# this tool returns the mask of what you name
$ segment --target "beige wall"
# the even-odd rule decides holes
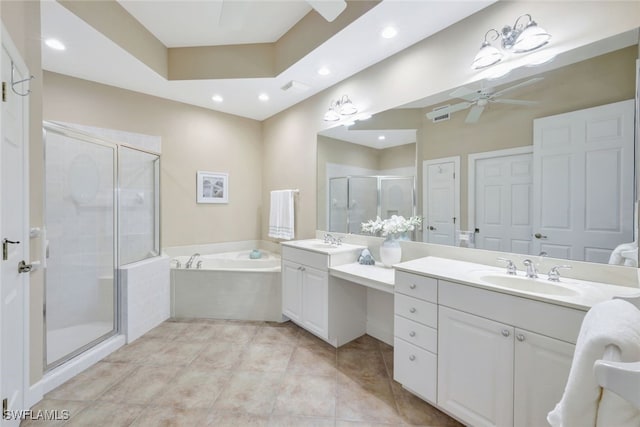
[[[30,178],[30,227],[42,227],[43,221],[43,186],[42,173],[43,169],[42,148],[42,78],[40,34],[40,5],[38,1],[17,2],[0,2],[0,15],[2,22],[27,65],[30,73],[35,77],[30,84],[31,94],[28,98],[29,104],[29,146],[30,154],[29,158]],[[30,331],[29,342],[31,355],[30,366],[30,383],[34,383],[42,376],[43,332],[42,310],[43,306],[44,284],[43,274],[41,270],[30,274]],[[31,239],[30,256],[32,261],[41,259],[40,249],[41,245],[40,239]]]
[[[415,142],[410,144],[405,144],[400,146],[392,147],[380,150],[379,157],[379,165],[378,169],[382,170],[386,170],[405,167],[416,167],[416,146]]]
[[[261,236],[259,219],[262,212],[261,186],[262,162],[261,126],[259,122],[159,98],[45,71],[44,108],[44,119],[60,121],[160,136],[162,140],[161,173],[161,229],[163,246],[198,244],[257,239]],[[195,188],[197,170],[229,173],[229,204],[197,204]]]
[[[483,34],[490,28],[508,23],[524,12],[531,13],[540,24],[553,33],[556,50],[560,53],[640,26],[640,2],[613,1],[599,2],[584,1],[574,2],[519,1],[515,2],[499,2],[472,16],[424,40],[269,119],[264,122],[264,149],[263,198],[268,197],[268,190],[278,188],[301,188],[301,201],[298,207],[296,237],[313,237],[316,229],[315,213],[316,207],[313,192],[316,187],[315,161],[316,133],[329,126],[321,120],[331,100],[345,93],[364,111],[374,113],[385,110],[475,81],[480,78],[470,70],[469,63],[476,53]],[[283,168],[278,160],[283,159],[295,163],[293,167]],[[268,219],[262,218],[264,231]],[[571,18],[571,25],[567,25],[567,17]],[[263,239],[267,237],[263,230]]]
[[[467,125],[464,121],[468,111],[453,113],[450,120],[436,123],[424,118],[420,141],[420,150],[419,165],[425,160],[443,158],[453,156],[460,156],[461,168],[460,178],[461,188],[460,203],[462,229],[466,228],[468,209],[468,154],[532,145],[533,138],[533,120],[539,118],[634,98],[635,88],[635,66],[638,50],[635,45],[627,48],[581,62],[544,74],[544,80],[506,97],[540,101],[538,105],[530,107],[503,106],[492,104],[487,107],[477,123]],[[429,106],[424,112],[433,110]]]

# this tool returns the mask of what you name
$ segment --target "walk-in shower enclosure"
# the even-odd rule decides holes
[[[329,179],[329,231],[347,233],[361,234],[361,224],[378,216],[384,219],[389,218],[394,215],[404,216],[406,218],[415,215],[416,206],[414,176],[346,176],[344,177],[334,177]]]
[[[45,334],[45,366],[50,370],[117,333],[119,329],[119,297],[117,275],[119,266],[160,254],[158,201],[159,189],[159,155],[59,124],[44,122],[45,155],[45,232],[46,239],[44,324]]]

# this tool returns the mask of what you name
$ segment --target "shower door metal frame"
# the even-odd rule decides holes
[[[47,276],[43,274],[44,291],[43,296],[43,365],[45,373],[62,365],[100,343],[120,333],[122,318],[121,295],[120,280],[118,272],[120,268],[119,249],[120,231],[119,227],[120,219],[120,211],[119,206],[120,202],[119,191],[120,187],[119,176],[119,148],[123,147],[157,156],[157,166],[154,173],[157,180],[157,193],[155,198],[156,214],[157,221],[155,225],[157,232],[158,257],[161,255],[162,241],[160,222],[160,163],[161,154],[155,151],[142,149],[133,145],[96,136],[84,131],[50,121],[43,121],[43,143],[44,177],[46,177],[46,149],[47,133],[51,132],[96,145],[113,149],[114,199],[113,209],[114,227],[113,250],[114,310],[114,329],[85,345],[68,354],[64,357],[51,363],[47,363],[47,307],[46,296]],[[45,232],[42,242],[46,241],[46,182],[45,185],[43,209],[43,221]],[[43,248],[44,258],[43,269],[46,273],[46,260],[48,253],[48,248]]]

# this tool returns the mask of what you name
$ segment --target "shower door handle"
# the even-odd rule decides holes
[[[26,273],[31,272],[32,268],[33,268],[32,264],[26,264],[24,260],[21,260],[18,265],[18,269],[19,273]]]

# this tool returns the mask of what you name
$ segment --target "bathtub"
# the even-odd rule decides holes
[[[281,287],[280,256],[272,252],[260,250],[263,256],[259,259],[249,259],[250,250],[209,254],[202,254],[189,270],[185,268],[189,255],[173,255],[171,265],[171,315],[175,318],[200,318],[269,321],[282,321],[281,300]],[[201,261],[200,268],[196,268],[198,261]],[[176,267],[179,261],[180,267]]]

